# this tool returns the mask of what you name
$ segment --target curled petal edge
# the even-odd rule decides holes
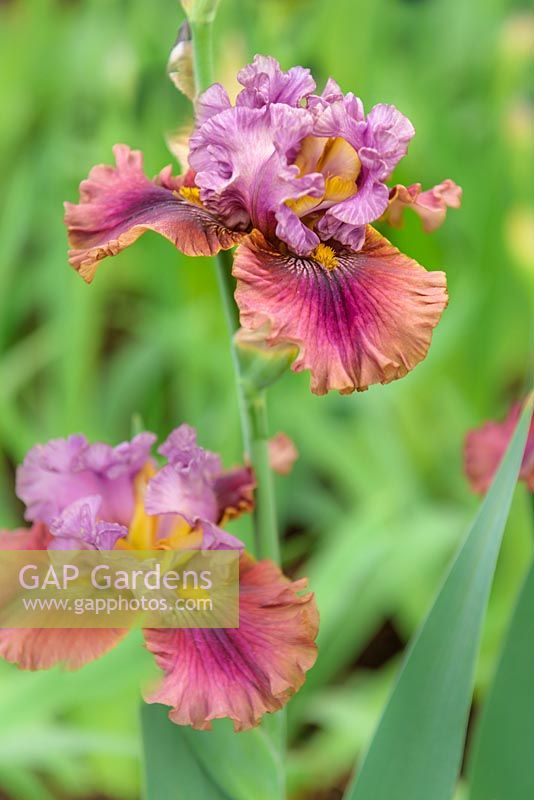
[[[153,182],[143,173],[143,158],[141,152],[132,150],[127,145],[119,144],[113,148],[117,166],[98,165],[91,170],[89,177],[80,184],[80,200],[79,204],[65,203],[65,217],[70,245],[69,262],[88,284],[92,281],[99,262],[109,256],[114,256],[133,243],[146,231],[152,230],[162,235],[186,255],[209,256],[235,245],[243,237],[243,233],[234,232],[225,227],[202,206],[188,175],[177,178],[171,177],[170,168],[165,168]]]

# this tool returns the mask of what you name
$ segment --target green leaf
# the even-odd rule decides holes
[[[447,800],[452,797],[460,766],[483,621],[498,554],[522,458],[531,415],[531,402],[521,418],[497,475],[428,615],[410,649],[367,754],[355,780],[346,793],[346,800]]]
[[[214,800],[231,800],[212,780],[201,765],[182,734],[182,730],[168,720],[167,709],[158,705],[143,704],[141,711],[144,753],[144,800],[158,800],[163,797],[172,800],[186,800],[190,797],[208,797]]]
[[[249,800],[253,797],[257,800],[281,800],[284,796],[284,779],[281,760],[265,731],[261,727],[244,733],[235,734],[231,724],[228,720],[214,721],[212,731],[198,731],[175,725],[168,720],[168,709],[162,706],[145,704],[141,712],[145,758],[145,800],[160,800],[164,797],[170,800],[188,800],[192,797],[207,798],[211,800]]]
[[[534,607],[534,564],[532,564],[520,592],[495,678],[483,711],[475,739],[469,766],[470,800],[523,800],[534,797],[534,764],[532,758],[532,745],[534,738],[534,640],[532,633],[532,615]]]

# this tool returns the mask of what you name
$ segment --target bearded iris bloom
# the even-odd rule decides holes
[[[189,169],[183,176],[173,177],[169,166],[151,182],[144,174],[141,154],[123,145],[115,146],[116,167],[96,166],[81,186],[80,203],[66,205],[66,223],[69,230],[70,262],[88,282],[92,280],[99,261],[131,245],[145,230],[156,230],[187,255],[210,255],[237,245],[232,272],[237,280],[236,298],[243,328],[264,331],[268,345],[293,345],[298,351],[292,370],[310,369],[312,391],[321,395],[331,390],[348,393],[402,377],[426,356],[434,329],[448,300],[444,272],[429,272],[398,250],[369,224],[391,214],[398,222],[400,205],[411,205],[434,228],[443,220],[447,206],[459,206],[460,190],[451,180],[422,194],[419,185],[389,189],[386,182],[405,153],[414,134],[413,124],[392,105],[378,104],[366,115],[361,101],[351,93],[345,95],[331,78],[320,96],[309,70],[297,66],[284,73],[273,58],[259,56],[237,76],[243,88],[233,105],[221,84],[213,84],[196,102],[196,126],[189,143]]]
[[[195,430],[182,424],[158,450],[168,463],[159,470],[149,454],[156,437],[146,432],[114,448],[101,443],[89,444],[84,436],[72,436],[32,448],[17,474],[17,494],[26,505],[26,517],[32,528],[0,532],[0,550],[77,549],[123,549],[138,550],[192,548],[240,550],[240,626],[236,629],[144,630],[145,642],[164,674],[159,688],[146,700],[171,706],[170,718],[177,723],[209,730],[212,719],[230,717],[237,731],[256,726],[264,713],[279,710],[302,684],[315,659],[318,616],[313,595],[304,592],[305,580],[293,582],[284,577],[275,563],[254,560],[243,551],[243,544],[220,527],[228,520],[253,508],[254,477],[248,466],[225,471],[218,456],[197,446]],[[111,649],[127,632],[122,630],[1,629],[0,634],[0,656],[25,669],[46,669],[60,662],[73,669],[81,667]]]
[[[474,492],[482,494],[487,492],[508,446],[521,415],[521,404],[517,403],[511,407],[505,419],[501,422],[489,421],[479,428],[469,431],[465,438],[464,451],[464,468],[471,487]],[[520,470],[519,479],[525,483],[529,492],[534,492],[534,421],[532,419]]]

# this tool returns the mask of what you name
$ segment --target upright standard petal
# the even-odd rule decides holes
[[[201,125],[212,117],[231,107],[231,102],[225,88],[219,83],[214,83],[199,96],[195,105],[196,119],[197,125]]]
[[[253,492],[255,482],[252,470],[248,467],[223,470],[220,456],[199,446],[195,430],[184,424],[173,431],[157,452],[168,458],[169,464],[160,469],[148,482],[145,497],[145,509],[149,515],[180,515],[193,526],[198,519],[218,524],[253,509]]]
[[[269,561],[255,562],[247,556],[242,556],[240,563],[240,621],[238,629],[146,630],[145,635],[146,643],[164,674],[160,687],[146,701],[171,706],[169,717],[175,723],[204,730],[211,729],[211,720],[227,717],[233,719],[235,731],[247,730],[257,725],[265,713],[279,710],[302,685],[307,671],[313,666],[316,658],[315,640],[318,627],[318,614],[313,594],[300,594],[305,587],[305,581],[292,582],[284,577],[276,565]]]
[[[180,468],[169,464],[160,469],[157,473],[148,483],[145,496],[145,509],[149,515],[175,514],[179,515],[193,525],[197,519],[203,519],[215,522],[217,517],[217,503],[212,483],[208,482],[201,473],[191,473],[186,469]]]
[[[421,218],[423,229],[427,232],[432,232],[444,223],[448,207],[458,209],[461,205],[462,188],[449,178],[430,189],[422,192],[420,182],[407,187],[397,183],[390,191],[389,204],[384,216],[386,221],[394,227],[400,227],[403,222],[405,208],[412,208]]]
[[[482,494],[488,490],[513,434],[521,413],[521,404],[516,404],[510,410],[505,420],[501,422],[487,422],[482,426],[469,432],[466,436],[464,450],[464,465],[466,474],[473,491]],[[520,471],[519,479],[525,482],[529,491],[534,493],[534,418],[531,423]]]
[[[143,433],[115,447],[101,443],[89,444],[84,436],[76,435],[63,439],[52,440],[44,445],[37,445],[30,450],[17,472],[16,493],[27,506],[26,518],[31,521],[39,520],[49,525],[72,503],[90,496],[101,497],[100,517],[105,520],[125,525],[129,524],[134,507],[133,481],[135,476],[150,457],[150,451],[156,437],[148,433]]]
[[[344,393],[365,389],[373,383],[386,383],[403,376],[425,357],[431,341],[432,331],[447,303],[446,280],[443,272],[428,272],[413,260],[401,253],[374,229],[369,226],[363,250],[355,253],[347,249],[319,245],[313,257],[307,258],[277,252],[257,233],[238,248],[234,262],[234,274],[238,281],[236,296],[243,326],[255,329],[267,324],[269,332],[267,341],[272,344],[288,342],[297,346],[301,352],[291,367],[295,371],[310,369],[312,391],[320,395],[334,389]]]
[[[286,72],[282,71],[278,62],[273,58],[269,56],[256,55],[252,64],[245,66],[238,74],[238,80],[244,88],[237,97],[236,104],[255,108],[259,108],[272,103],[281,103],[293,106],[297,106],[316,89],[316,85],[309,69],[298,66],[292,68]]]
[[[147,230],[154,230],[166,238],[187,255],[212,255],[223,249],[231,248],[240,237],[226,228],[203,207],[190,187],[183,187],[179,179],[169,180],[168,170],[162,171],[160,180],[151,181],[144,175],[142,154],[124,145],[115,145],[116,167],[102,165],[92,168],[88,179],[80,184],[80,204],[65,203],[65,221],[68,228],[70,245],[69,258],[71,264],[87,282],[92,282],[99,260],[115,255],[135,241]]]
[[[233,107],[209,119],[195,131],[190,141],[190,163],[196,174],[195,181],[200,190],[200,197],[205,206],[226,225],[233,230],[250,231],[251,227],[257,228],[270,238],[290,236],[289,246],[297,247],[296,236],[300,235],[308,253],[318,242],[318,237],[302,224],[296,215],[282,204],[289,200],[296,200],[304,196],[321,197],[324,193],[324,177],[318,173],[301,175],[298,166],[291,162],[295,159],[300,143],[312,131],[313,121],[312,115],[304,109],[277,103],[260,108]],[[282,208],[287,212],[282,218],[279,213]]]

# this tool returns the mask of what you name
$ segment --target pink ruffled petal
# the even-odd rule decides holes
[[[65,508],[59,516],[52,520],[50,528],[53,537],[48,549],[63,550],[78,550],[82,549],[113,550],[118,540],[128,535],[128,528],[117,523],[98,520],[97,516],[102,504],[102,498],[96,494],[77,500]]]
[[[205,91],[199,96],[195,106],[196,114],[196,122],[199,126],[212,117],[231,107],[231,102],[227,93],[223,86],[219,83],[214,83]]]
[[[37,670],[48,669],[60,663],[70,670],[78,669],[103,655],[112,648],[126,635],[127,631],[115,629],[0,629],[0,656],[11,663],[17,664],[23,670]]]
[[[296,345],[301,351],[292,366],[293,371],[311,369],[311,390],[319,395],[333,389],[345,393],[365,389],[373,383],[386,383],[403,376],[425,357],[431,341],[432,331],[447,303],[446,280],[443,272],[428,272],[414,261],[400,252],[375,230],[369,226],[363,250],[356,253],[340,248],[334,250],[321,244],[323,252],[312,259],[276,251],[257,233],[238,248],[234,262],[234,274],[238,281],[236,299],[240,309],[242,326],[255,330],[268,324],[268,342],[275,345],[284,342]]]
[[[286,226],[291,224],[291,236],[295,235],[293,228],[303,236],[310,235],[296,216],[291,214],[289,219],[280,219],[279,212],[285,201],[297,199],[307,195],[319,198],[324,192],[324,177],[317,173],[300,176],[298,167],[290,162],[295,158],[301,141],[312,131],[313,116],[304,109],[281,104],[276,104],[260,108],[240,106],[226,110],[208,120],[195,131],[190,142],[190,163],[196,174],[195,180],[201,191],[200,196],[206,207],[232,230],[250,231],[252,226],[273,237],[279,223],[278,235],[282,235]]]
[[[216,522],[217,516],[217,502],[212,484],[203,477],[202,473],[192,474],[186,469],[181,469],[169,464],[160,469],[155,476],[148,483],[145,495],[145,508],[148,515],[177,514],[183,517],[192,524],[198,518]]]
[[[160,686],[146,701],[171,706],[169,717],[175,723],[205,730],[210,729],[212,719],[227,717],[232,718],[236,732],[257,726],[265,713],[279,710],[302,685],[307,671],[313,666],[316,658],[315,640],[318,628],[318,614],[313,594],[299,594],[305,587],[305,581],[292,582],[284,577],[276,565],[269,561],[255,562],[243,555],[240,562],[240,626],[235,629],[145,630],[146,643],[165,675]]]
[[[108,256],[115,255],[135,241],[147,230],[154,230],[166,238],[187,255],[212,255],[235,244],[241,237],[220,224],[216,218],[197,203],[183,198],[172,188],[178,188],[178,179],[169,180],[168,170],[162,172],[163,179],[158,182],[149,180],[144,174],[142,154],[124,145],[115,145],[116,167],[102,165],[92,168],[89,178],[80,185],[80,204],[65,203],[65,220],[69,233],[69,242],[72,248],[69,252],[69,261],[88,283],[92,281],[98,262]]]
[[[482,426],[469,432],[466,436],[464,450],[464,461],[465,471],[473,491],[482,494],[488,490],[509,443],[521,414],[521,404],[516,404],[510,410],[504,422],[488,422]],[[534,493],[534,418],[531,423],[519,476],[519,479],[525,482],[529,491]]]
[[[451,179],[447,179],[429,190],[422,192],[420,182],[407,187],[399,184],[391,189],[389,197],[389,205],[385,213],[385,220],[394,227],[400,227],[403,222],[404,210],[410,206],[420,217],[425,231],[432,232],[444,223],[448,208],[460,208],[463,190]]]
[[[238,73],[238,80],[244,88],[239,94],[236,101],[237,105],[242,105],[254,108],[259,108],[272,103],[287,104],[291,106],[298,106],[302,100],[317,88],[309,69],[298,66],[292,68],[286,72],[282,71],[278,62],[273,58],[269,56],[256,55],[252,64],[246,66]]]
[[[17,469],[16,493],[27,506],[26,519],[33,521],[39,520],[48,524],[73,502],[92,495],[101,496],[100,516],[104,519],[128,526],[134,509],[134,497],[133,486],[135,476],[150,457],[150,451],[156,437],[149,433],[141,433],[128,442],[124,442],[115,447],[102,443],[89,444],[84,436],[76,435],[63,439],[52,440],[43,445],[36,445],[27,454],[22,465]]]

